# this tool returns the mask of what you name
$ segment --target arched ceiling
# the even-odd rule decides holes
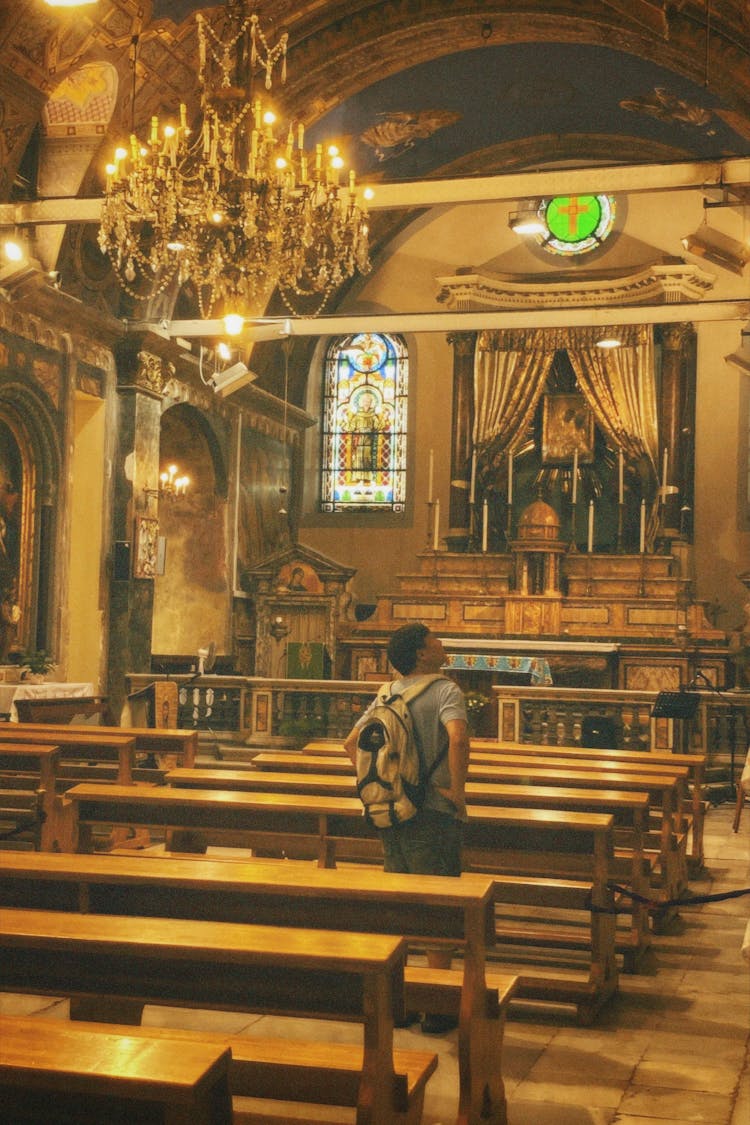
[[[464,0],[271,0],[256,7],[269,42],[289,30],[288,82],[272,89],[281,111],[306,123],[310,141],[337,135],[361,177],[386,181],[473,176],[567,165],[651,163],[750,155],[750,0],[677,0],[561,0],[557,2]],[[51,9],[41,0],[0,0],[0,203],[23,196],[24,155],[38,125],[52,155],[39,191],[42,196],[100,195],[104,161],[115,140],[130,132],[132,121],[143,136],[151,114],[172,112],[181,100],[195,111],[196,40],[193,13],[204,6],[189,0],[103,0],[81,9]],[[60,83],[91,61],[114,67],[109,121],[52,128],[44,107]],[[113,303],[93,241],[78,233],[62,250],[89,282],[104,303]],[[378,216],[373,234],[381,241],[409,219]],[[55,176],[68,153],[68,176]]]

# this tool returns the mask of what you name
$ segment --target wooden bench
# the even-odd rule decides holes
[[[530,807],[611,814],[614,819],[618,849],[622,856],[622,865],[615,859],[610,875],[644,898],[649,897],[649,882],[645,856],[645,842],[648,825],[649,800],[647,793],[578,789],[563,787],[529,787],[468,781],[466,788],[467,803],[513,807]],[[167,783],[180,788],[209,789],[351,797],[357,795],[353,777],[344,775],[219,769],[178,769],[166,773]],[[622,905],[619,917],[628,921],[628,926],[617,931],[617,950],[622,954],[626,971],[634,971],[651,942],[648,910],[638,899],[632,898]]]
[[[648,792],[660,815],[655,838],[650,843],[656,863],[656,878],[652,897],[665,901],[679,897],[687,887],[686,831],[682,819],[682,791],[688,775],[685,767],[675,767],[664,773],[619,771],[612,769],[599,769],[592,764],[535,762],[532,758],[528,764],[506,764],[496,760],[486,763],[471,758],[468,770],[469,781],[542,786],[619,790],[625,792]],[[267,752],[256,755],[252,764],[259,771],[284,771],[337,774],[344,778],[353,776],[353,767],[347,757]],[[673,908],[661,912],[660,925],[667,925],[674,915]]]
[[[140,1041],[163,1043],[172,1054],[179,1058],[183,1045],[193,1043],[216,1050],[230,1050],[229,1073],[230,1094],[239,1098],[264,1099],[258,1113],[247,1109],[235,1114],[233,1120],[251,1125],[266,1125],[279,1119],[268,1101],[308,1103],[356,1107],[363,1066],[363,1048],[359,1045],[284,1039],[251,1035],[234,1035],[166,1027],[145,1027],[76,1020],[63,1026],[82,1029],[87,1034],[121,1035]],[[437,1067],[437,1056],[431,1052],[394,1048],[393,1056],[397,1087],[405,1087],[403,1097],[409,1107],[407,1113],[394,1113],[394,1125],[420,1125],[426,1082]],[[299,1125],[309,1125],[309,1119],[290,1118],[287,1111],[283,1118],[284,1125],[299,1121]],[[109,1125],[110,1118],[106,1116],[91,1125]],[[27,1018],[26,1022],[35,1025],[39,1020]],[[140,1123],[141,1118],[131,1117],[126,1125],[136,1120]]]
[[[135,738],[122,733],[100,734],[98,728],[90,727],[78,733],[65,726],[55,727],[46,724],[38,727],[22,724],[14,724],[10,727],[0,729],[0,747],[20,741],[30,745],[56,745],[59,749],[59,757],[55,780],[56,786],[59,782],[64,789],[65,771],[77,763],[83,763],[90,768],[106,763],[117,763],[117,779],[123,784],[130,784],[133,780],[135,752]],[[73,782],[80,779],[72,777]]]
[[[28,744],[19,741],[0,743],[0,822],[3,836],[9,841],[27,839],[36,850],[69,850],[72,843],[73,816],[70,808],[64,809],[56,796],[55,780],[60,758],[60,747],[50,744]]]
[[[232,1106],[229,1085],[230,1048],[189,1040],[175,1050],[174,1042],[156,1037],[137,1037],[110,1029],[94,1031],[65,1021],[0,1016],[0,1100],[6,1120],[14,1125],[34,1125],[39,1122],[84,1125],[162,1122],[166,1125],[232,1125]]]
[[[677,753],[657,751],[638,751],[618,749],[595,749],[576,746],[553,746],[472,738],[471,743],[471,760],[485,760],[484,755],[494,756],[521,753],[528,759],[546,759],[552,761],[562,758],[579,760],[613,768],[635,769],[641,766],[657,769],[687,768],[690,789],[691,843],[689,862],[691,873],[697,874],[704,866],[703,836],[706,810],[708,804],[705,794],[706,755],[697,753]]]
[[[290,858],[315,858],[320,867],[335,867],[337,858],[382,863],[381,843],[363,816],[361,803],[355,798],[310,795],[145,787],[83,785],[71,789],[66,796],[77,809],[79,852],[91,851],[92,829],[101,824],[159,826],[193,834],[178,844],[180,850],[204,851],[207,842],[230,844]],[[573,878],[587,881],[591,887],[591,925],[597,929],[596,971],[578,973],[569,994],[582,1023],[591,1019],[617,988],[614,906],[610,885],[613,852],[613,817],[605,815],[532,809],[473,806],[469,808],[470,849],[466,853],[469,865],[484,861],[478,870],[511,874]],[[540,979],[537,999],[544,999],[548,981]]]
[[[7,991],[72,997],[71,1010],[77,1017],[139,1023],[143,1004],[149,1003],[326,1018],[352,1019],[363,1024],[363,1050],[357,1102],[357,1121],[363,1125],[386,1125],[409,1120],[406,1077],[394,1069],[393,1022],[404,1016],[403,975],[407,949],[403,939],[384,935],[175,919],[112,916],[5,908],[0,919],[0,988]],[[326,1065],[321,1059],[319,1074],[321,1089],[325,1089]],[[286,1049],[291,1057],[295,1048],[290,1041]]]
[[[177,764],[188,767],[193,766],[198,749],[198,731],[175,728],[159,728],[74,724],[68,724],[53,728],[73,735],[89,735],[94,733],[100,737],[115,736],[134,738],[136,751],[147,755],[164,756],[166,760],[160,764],[164,769]],[[50,730],[50,724],[23,724],[23,732],[32,731],[43,733]]]
[[[515,976],[494,974],[491,991],[485,981],[486,944],[494,942],[494,881],[490,877],[468,874],[459,879],[388,874],[368,868],[339,871],[312,869],[308,864],[163,858],[138,859],[116,856],[0,856],[0,905],[106,913],[188,918],[312,927],[325,926],[335,917],[337,928],[407,936],[410,943],[459,947],[463,956],[463,970],[422,969],[408,965],[405,972],[405,1008],[459,1016],[459,1121],[504,1120],[505,1108],[501,1061],[505,1013],[514,990]]]

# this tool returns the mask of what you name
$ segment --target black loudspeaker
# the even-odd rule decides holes
[[[582,730],[581,745],[586,748],[617,748],[617,734],[615,721],[610,716],[594,715],[585,716],[582,723]]]
[[[129,541],[115,541],[114,545],[113,568],[113,578],[116,580],[129,580],[131,576],[131,545]]]

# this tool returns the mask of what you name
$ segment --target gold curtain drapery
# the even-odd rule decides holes
[[[550,350],[543,330],[524,332],[499,330],[480,333],[475,355],[473,444],[480,454],[490,450],[499,457],[512,449],[518,436],[524,434],[533,416],[554,356],[554,349]]]

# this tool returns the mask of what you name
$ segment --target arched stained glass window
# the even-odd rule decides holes
[[[369,509],[403,512],[405,502],[408,375],[408,357],[404,341],[398,337],[367,333],[362,333],[332,342],[326,354],[323,394],[322,509],[328,512]]]

